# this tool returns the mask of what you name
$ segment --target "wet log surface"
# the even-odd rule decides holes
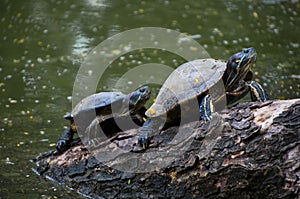
[[[119,133],[108,140],[99,143],[90,150],[83,146],[78,139],[73,142],[73,146],[62,155],[42,156],[37,157],[35,169],[41,175],[52,179],[74,189],[79,192],[95,198],[231,198],[300,198],[300,99],[293,100],[272,101],[264,103],[241,103],[227,110],[222,111],[219,115],[214,115],[214,119],[210,122],[194,122],[183,125],[182,128],[170,127],[154,137],[151,142],[150,148],[145,151],[136,145],[137,141],[137,129]]]

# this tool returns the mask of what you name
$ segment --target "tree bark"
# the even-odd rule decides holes
[[[89,150],[76,139],[70,149],[61,155],[55,155],[51,153],[42,154],[35,159],[37,172],[41,175],[49,177],[72,188],[84,194],[92,197],[117,198],[300,198],[300,99],[288,100],[270,101],[263,103],[254,102],[248,103],[241,103],[231,108],[214,115],[213,120],[209,122],[198,121],[185,124],[180,127],[170,127],[153,137],[149,149],[145,150],[136,145],[138,131],[135,129],[119,133],[106,140],[100,141],[94,146],[90,146]]]

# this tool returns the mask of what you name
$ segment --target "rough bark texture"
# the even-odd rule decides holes
[[[225,198],[300,198],[300,99],[293,100],[273,101],[263,103],[242,103],[220,113],[218,119],[209,123],[199,122],[186,123],[182,128],[170,127],[153,138],[149,149],[144,151],[136,145],[137,139],[137,130],[131,130],[117,134],[107,141],[99,142],[91,154],[79,141],[74,140],[74,146],[62,155],[40,156],[36,158],[36,169],[41,175],[50,177],[56,181],[73,188],[82,193],[95,198]],[[113,150],[118,147],[124,150],[118,151],[103,163],[94,157]],[[184,138],[180,136],[173,138],[181,140],[176,151],[169,145],[174,135],[190,135]],[[114,168],[121,168],[128,171],[142,172],[142,168],[153,164],[155,167],[148,167],[153,171],[146,173],[133,173],[120,171]],[[191,141],[192,141],[188,148],[180,146]],[[155,154],[152,158],[148,153]],[[158,153],[165,150],[167,153]],[[126,155],[130,151],[131,156]],[[164,162],[169,162],[165,166]],[[162,167],[157,167],[161,163]]]

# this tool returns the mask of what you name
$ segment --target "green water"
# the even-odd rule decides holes
[[[300,44],[299,40],[300,30],[300,5],[298,1],[247,0],[223,1],[219,0],[211,1],[128,1],[88,0],[84,1],[54,0],[28,0],[24,1],[10,0],[2,0],[0,8],[0,113],[0,198],[81,198],[76,193],[34,174],[30,169],[34,166],[28,161],[39,153],[53,149],[53,145],[57,140],[67,122],[62,119],[63,115],[70,110],[72,105],[71,100],[73,86],[78,69],[86,54],[94,47],[109,37],[127,30],[142,27],[160,27],[167,28],[191,35],[197,35],[197,42],[203,46],[213,58],[226,59],[232,54],[246,47],[252,46],[256,48],[258,55],[258,60],[254,68],[256,80],[260,82],[269,92],[273,99],[287,99],[299,97],[300,87]],[[175,68],[182,60],[164,52],[151,49],[146,52],[133,52],[114,62],[105,74],[105,78],[99,84],[97,91],[110,90],[114,81],[125,71],[142,63],[152,62],[163,63]],[[153,93],[158,92],[156,86]]]

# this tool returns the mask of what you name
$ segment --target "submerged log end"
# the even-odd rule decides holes
[[[210,123],[194,122],[183,125],[180,129],[176,127],[169,128],[153,138],[149,149],[144,151],[137,146],[137,129],[122,132],[102,143],[98,143],[98,147],[94,148],[91,152],[76,140],[74,146],[61,155],[41,156],[36,159],[36,169],[39,174],[47,176],[76,190],[91,197],[118,198],[157,198],[161,197],[170,198],[294,198],[300,198],[300,99],[282,100],[261,103],[256,102],[246,103],[241,103],[229,109],[222,111],[219,115],[222,120],[215,120]],[[145,173],[143,169],[147,168],[152,171]],[[183,147],[186,143],[190,143],[188,148]],[[177,143],[173,147],[170,143]]]

